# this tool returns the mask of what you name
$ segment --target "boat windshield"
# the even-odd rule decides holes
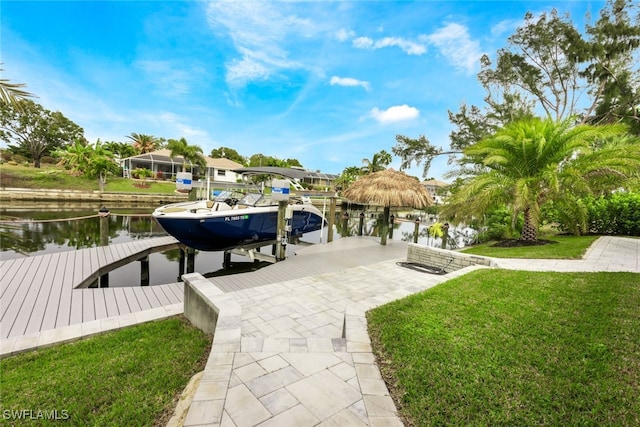
[[[273,204],[273,202],[270,197],[265,197],[265,195],[258,193],[247,193],[238,203],[239,205],[252,206],[269,206]]]
[[[227,191],[222,191],[215,196],[213,200],[217,202],[223,202],[231,206],[235,205],[240,200],[246,195],[236,191],[231,191],[225,190]]]

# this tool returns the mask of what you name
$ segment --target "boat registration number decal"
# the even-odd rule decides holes
[[[234,221],[245,220],[249,218],[249,215],[237,215],[239,216],[235,216],[225,217],[225,221]]]

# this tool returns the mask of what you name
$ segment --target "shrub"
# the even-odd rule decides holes
[[[27,158],[19,154],[14,154],[11,156],[11,160],[17,164],[22,164],[27,162]]]
[[[41,163],[44,164],[55,164],[56,162],[56,161],[53,157],[49,156],[43,156],[41,159]]]
[[[589,221],[589,228],[591,232],[599,234],[627,235],[632,236],[640,236],[640,194],[636,193],[614,193],[612,195],[595,199],[587,199],[586,203],[587,205]]]
[[[54,181],[60,176],[61,170],[52,169],[51,170],[47,170],[37,173],[34,177],[36,180],[41,181]]]
[[[152,176],[153,174],[151,170],[144,168],[137,168],[132,171],[131,172],[131,176],[136,179],[145,179]]]

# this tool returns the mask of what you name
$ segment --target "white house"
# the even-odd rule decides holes
[[[179,156],[171,158],[169,149],[162,149],[156,151],[126,158],[120,160],[120,164],[123,169],[123,173],[125,177],[132,177],[131,172],[140,168],[149,169],[152,173],[152,178],[160,180],[173,180],[178,172],[182,172],[184,161],[183,157]],[[236,183],[241,176],[232,170],[242,168],[243,165],[225,158],[217,158],[215,159],[205,156],[207,167],[203,172],[199,167],[189,163],[187,170],[193,173],[194,180],[199,180],[206,181],[208,176],[212,182]]]
[[[443,190],[451,184],[445,182],[433,179],[432,180],[428,180],[421,183],[429,193],[436,204],[442,204],[443,200],[446,196],[446,191]]]

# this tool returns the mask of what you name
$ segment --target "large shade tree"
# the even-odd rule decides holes
[[[463,220],[476,218],[496,207],[507,205],[514,215],[523,214],[524,220],[522,239],[529,241],[537,240],[541,206],[552,200],[574,200],[581,196],[608,189],[615,189],[640,172],[640,144],[637,140],[625,138],[626,128],[620,125],[605,125],[601,126],[581,125],[573,126],[572,121],[566,120],[558,122],[551,119],[529,118],[510,123],[492,135],[465,149],[464,153],[468,161],[479,164],[482,168],[479,173],[466,179],[444,208],[442,215]]]
[[[243,165],[246,163],[246,158],[238,153],[235,149],[227,147],[220,147],[212,149],[210,156],[212,158],[225,158],[236,162]]]
[[[65,117],[62,113],[49,111],[39,104],[27,99],[23,99],[12,103],[0,102],[0,139],[4,140],[12,152],[23,155],[33,160],[34,166],[39,169],[42,156],[49,155],[54,151],[67,145],[78,139],[84,140],[83,129],[73,122]]]
[[[427,177],[430,163],[437,156],[450,155],[452,159],[468,159],[460,155],[465,148],[492,134],[511,122],[541,114],[556,120],[564,120],[572,116],[582,123],[599,124],[626,123],[633,134],[640,135],[640,71],[637,60],[640,48],[640,5],[632,0],[608,0],[594,24],[587,24],[584,31],[579,31],[571,20],[570,16],[555,9],[541,13],[526,13],[523,22],[507,40],[507,45],[491,56],[485,54],[481,59],[478,80],[485,91],[484,104],[478,106],[462,104],[459,113],[449,112],[449,118],[455,129],[451,132],[449,148],[431,142],[425,135],[416,138],[398,134],[393,152],[402,159],[402,169],[409,167],[413,162],[424,165],[423,177]]]

